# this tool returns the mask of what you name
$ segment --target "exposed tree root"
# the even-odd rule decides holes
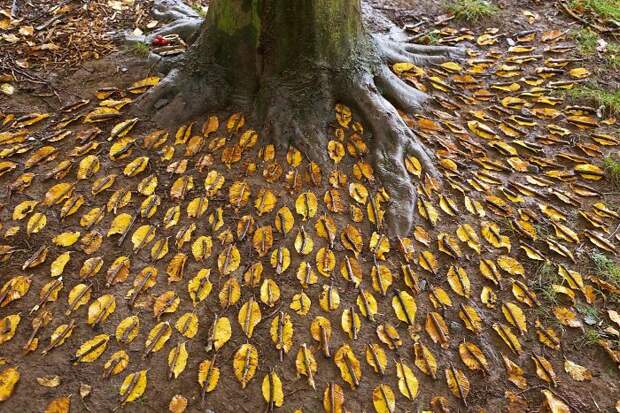
[[[372,77],[366,76],[349,89],[349,101],[355,105],[371,129],[373,135],[372,150],[375,172],[380,181],[389,193],[391,200],[388,210],[387,221],[388,233],[394,236],[407,236],[414,223],[416,202],[417,198],[416,187],[405,167],[405,156],[414,155],[420,162],[425,173],[434,178],[439,179],[440,175],[433,161],[434,156],[431,150],[421,143],[417,137],[404,122],[393,105],[378,89]],[[419,100],[419,96],[414,94],[407,98],[407,102],[418,103],[425,99]]]
[[[254,120],[263,126],[264,136],[280,147],[295,146],[311,160],[327,168],[330,164],[326,151],[328,139],[325,133],[326,120],[333,116],[333,106],[336,100],[345,102],[356,108],[372,131],[373,139],[371,147],[376,175],[391,197],[387,222],[388,234],[395,236],[407,236],[414,223],[417,194],[416,187],[405,167],[405,156],[414,155],[420,162],[426,175],[439,180],[440,175],[433,161],[433,151],[422,143],[403,121],[396,108],[411,113],[423,111],[429,104],[430,97],[402,80],[389,68],[392,63],[409,62],[422,66],[435,64],[462,56],[462,50],[443,46],[420,46],[405,42],[401,32],[372,36],[374,56],[369,57],[367,67],[343,70],[315,67],[287,78],[282,77],[261,79],[259,89],[238,97],[227,83],[225,69],[214,65],[204,68],[195,68],[191,49],[182,63],[171,71],[159,84],[139,100],[138,110],[152,114],[156,111],[156,122],[165,125],[175,124],[205,112],[219,109],[231,104],[242,102],[246,111],[254,114]],[[175,19],[168,30],[181,24],[178,18],[187,20],[187,10],[181,6],[160,15]],[[173,1],[160,0],[159,3]]]

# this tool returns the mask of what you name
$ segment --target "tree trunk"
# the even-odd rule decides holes
[[[453,48],[420,46],[406,43],[406,35],[392,25],[366,12],[359,0],[212,0],[205,20],[196,39],[178,66],[143,99],[141,106],[145,110],[157,109],[160,123],[176,123],[208,111],[232,106],[249,114],[258,127],[263,126],[263,136],[282,147],[295,146],[316,162],[328,166],[326,124],[333,117],[334,103],[341,102],[348,104],[358,111],[372,132],[372,154],[377,175],[392,197],[390,232],[397,235],[407,233],[413,222],[416,192],[404,165],[405,155],[416,155],[427,174],[436,179],[439,175],[432,161],[432,152],[424,146],[402,120],[395,107],[410,112],[422,110],[428,96],[403,81],[391,71],[390,64],[398,62],[412,62],[419,65],[441,61],[455,52]],[[371,33],[368,28],[380,26],[384,31]],[[171,27],[186,27],[183,22],[175,21]],[[175,0],[156,0],[156,2],[169,2]]]

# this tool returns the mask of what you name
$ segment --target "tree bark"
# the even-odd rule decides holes
[[[393,25],[366,12],[360,0],[213,0],[196,39],[182,60],[159,85],[144,97],[140,108],[147,110],[157,109],[160,123],[177,123],[205,112],[232,106],[249,114],[256,124],[263,126],[264,137],[283,147],[294,145],[316,162],[328,166],[326,124],[333,117],[334,103],[341,102],[353,107],[365,120],[373,135],[371,147],[376,173],[393,200],[389,215],[389,231],[396,236],[406,234],[412,226],[416,195],[415,187],[403,164],[406,155],[415,155],[420,161],[426,174],[437,179],[439,175],[432,161],[433,154],[404,123],[394,106],[408,112],[421,111],[429,97],[407,84],[392,72],[389,65],[398,62],[410,62],[420,65],[442,61],[456,52],[453,48],[438,46],[420,46],[407,43],[405,34]],[[175,0],[156,0],[156,2],[169,2]],[[183,22],[170,23],[178,27]]]

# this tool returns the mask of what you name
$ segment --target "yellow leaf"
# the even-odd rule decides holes
[[[469,381],[467,377],[461,370],[452,367],[450,368],[446,368],[445,371],[447,385],[454,396],[462,400],[465,405],[467,406],[466,398],[469,393],[470,387]]]
[[[149,88],[158,84],[161,79],[157,76],[151,76],[135,82],[127,89],[129,93],[138,94],[145,92]]]
[[[564,363],[564,368],[566,372],[570,375],[573,380],[581,382],[584,381],[591,381],[593,376],[590,370],[567,359],[566,359]]]
[[[233,363],[233,367],[235,375],[242,387],[244,389],[249,381],[253,378],[258,366],[258,350],[251,344],[243,344],[234,355]]]
[[[316,360],[311,351],[307,347],[305,343],[303,343],[299,350],[297,354],[295,363],[297,371],[300,375],[304,375],[308,377],[308,384],[315,390],[315,385],[314,376],[318,369]]]
[[[263,214],[271,212],[275,207],[277,203],[277,199],[273,192],[267,189],[261,188],[258,194],[254,204],[259,216],[263,215]]]
[[[216,387],[218,383],[220,375],[220,369],[214,365],[213,361],[205,360],[200,363],[198,370],[198,382],[203,389],[204,392],[212,392]]]
[[[418,381],[411,368],[401,359],[400,362],[396,363],[397,368],[398,386],[400,391],[407,399],[411,400],[415,399],[418,393]]]
[[[153,314],[156,319],[159,320],[163,314],[167,314],[176,312],[180,303],[180,299],[174,290],[170,290],[163,293],[156,298],[153,305]]]
[[[394,296],[392,300],[392,306],[398,319],[412,326],[415,324],[415,319],[417,308],[415,300],[410,294],[403,290],[399,290]]]
[[[126,213],[121,213],[115,217],[111,224],[111,226],[107,234],[108,237],[118,234],[124,234],[127,229],[128,229],[131,222],[133,218],[130,214]]]
[[[206,299],[210,293],[212,289],[212,284],[209,279],[210,269],[204,269],[199,270],[197,274],[188,284],[188,291],[191,299],[194,306]]]
[[[153,352],[157,352],[161,350],[165,345],[169,339],[172,333],[172,328],[168,322],[161,322],[157,324],[150,330],[145,343],[145,356]]]
[[[0,344],[10,341],[13,337],[19,324],[21,320],[20,314],[12,314],[0,319]]]
[[[263,303],[269,307],[272,307],[276,304],[280,297],[280,289],[276,282],[272,279],[269,278],[264,280],[261,286],[260,291],[260,298]]]
[[[395,397],[393,392],[390,386],[386,384],[380,384],[373,390],[372,397],[373,401],[373,405],[377,413],[394,413],[396,408]]]
[[[146,389],[147,383],[147,370],[143,370],[127,375],[123,381],[119,390],[119,393],[121,397],[121,406],[127,403],[135,400],[142,396],[142,395]]]
[[[332,329],[330,321],[326,318],[321,316],[316,316],[312,322],[310,328],[311,335],[314,340],[320,343],[322,349],[326,357],[330,357],[330,353],[329,344],[332,333]]]
[[[326,413],[343,413],[344,398],[344,394],[343,390],[339,385],[334,383],[329,383],[326,388],[323,395],[323,407]]]
[[[188,357],[188,353],[186,347],[185,342],[182,342],[170,350],[168,357],[168,365],[170,369],[169,378],[173,377],[176,379],[184,370],[186,366]]]
[[[88,309],[88,324],[92,326],[99,324],[106,320],[116,309],[116,301],[115,297],[109,294],[107,294],[100,297],[91,304]]]
[[[570,409],[564,402],[559,399],[549,390],[545,389],[541,390],[541,391],[545,397],[544,406],[548,409],[550,413],[571,413]]]
[[[35,234],[39,232],[46,226],[47,222],[47,218],[45,214],[39,212],[35,212],[28,221],[26,227],[26,231],[28,235]]]
[[[256,325],[260,322],[262,317],[259,305],[256,302],[252,296],[247,302],[243,304],[238,314],[238,321],[242,328],[242,330],[248,338],[251,338],[254,329]]]
[[[311,305],[311,301],[309,297],[303,292],[295,294],[292,298],[289,308],[297,313],[298,315],[303,316],[307,315],[310,310]]]
[[[362,376],[362,373],[359,361],[353,352],[350,346],[344,343],[336,352],[333,360],[340,370],[342,378],[353,388],[358,387]]]
[[[69,413],[71,401],[70,396],[61,396],[52,400],[47,406],[44,413]]]
[[[217,264],[218,262],[218,269],[222,275],[228,275],[236,270],[239,266],[241,258],[239,251],[236,246],[230,244],[219,254]]]
[[[224,283],[220,291],[219,296],[220,303],[223,308],[227,308],[232,305],[236,304],[236,302],[240,299],[241,293],[241,289],[239,283],[235,277],[231,277]]]
[[[188,312],[179,317],[175,324],[175,327],[179,333],[188,338],[193,338],[196,334],[198,330],[198,318],[195,313]]]
[[[515,276],[525,276],[525,270],[523,266],[519,261],[512,257],[506,255],[502,255],[496,260],[501,269],[505,271],[509,274]]]
[[[253,236],[252,243],[256,251],[261,258],[266,255],[270,249],[273,243],[273,237],[272,228],[269,224],[268,226],[258,227]]]
[[[272,371],[264,377],[261,388],[263,396],[266,402],[271,406],[281,407],[284,402],[284,395],[281,381],[277,374],[273,371]]]
[[[54,237],[52,241],[57,246],[63,247],[67,247],[71,246],[77,242],[81,234],[78,230],[74,232],[64,232]]]
[[[488,362],[485,356],[482,352],[474,343],[468,342],[463,342],[459,344],[459,354],[463,362],[469,369],[474,370],[483,370],[485,373],[490,374],[488,367]]]
[[[115,331],[115,337],[119,343],[131,343],[137,336],[139,332],[139,326],[140,322],[138,316],[130,316],[122,320],[118,325]]]
[[[107,349],[107,345],[109,340],[109,335],[105,334],[100,334],[85,342],[78,348],[72,361],[75,363],[80,362],[92,362],[98,359],[101,355]]]
[[[238,209],[244,206],[248,203],[251,193],[250,187],[248,183],[244,181],[235,181],[229,189],[229,201],[232,206]]]
[[[57,277],[61,275],[64,271],[65,266],[69,262],[70,258],[71,252],[67,251],[59,256],[52,262],[51,267],[51,277]]]
[[[431,351],[424,345],[417,341],[414,345],[415,365],[425,374],[430,375],[434,379],[436,379],[437,365],[436,359]]]
[[[313,218],[316,214],[318,205],[316,195],[311,192],[304,192],[298,196],[295,203],[296,212],[301,215],[304,221],[309,218]]]

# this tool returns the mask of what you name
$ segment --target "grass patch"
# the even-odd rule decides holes
[[[607,46],[607,60],[608,64],[617,69],[620,68],[620,44],[618,43],[609,43]]]
[[[620,267],[617,263],[610,259],[605,255],[596,251],[592,256],[592,261],[594,262],[595,268],[597,275],[611,283],[615,284],[616,286],[620,286]]]
[[[620,89],[612,91],[604,90],[594,85],[579,85],[567,91],[568,96],[576,100],[589,100],[599,105],[603,105],[608,108],[610,112],[615,113],[620,112]]]
[[[620,21],[620,0],[573,0],[571,3],[571,8],[578,10],[584,10],[596,14],[605,19],[610,20],[615,20]]]
[[[588,28],[582,28],[573,32],[573,36],[577,43],[580,53],[587,56],[595,54],[598,44],[598,40],[599,38],[597,33]]]
[[[599,45],[599,34],[588,28],[582,28],[578,30],[572,31],[572,36],[575,40],[580,54],[584,56],[594,56],[597,52],[597,48]],[[605,64],[613,68],[620,68],[620,44],[615,42],[608,42],[605,51],[602,56],[605,60]]]
[[[601,334],[598,330],[591,328],[586,328],[584,331],[582,336],[578,342],[577,348],[581,348],[597,344],[600,339],[602,338]]]
[[[455,15],[456,19],[463,20],[470,22],[477,22],[486,18],[495,16],[500,10],[491,2],[483,0],[454,0],[446,3],[447,10]]]
[[[550,261],[546,261],[537,268],[535,273],[538,279],[537,283],[533,288],[543,303],[543,306],[556,305],[558,301],[557,293],[551,285],[559,283],[559,276],[558,276],[554,266]]]
[[[615,160],[612,156],[608,156],[604,159],[603,164],[606,170],[609,179],[616,188],[620,188],[620,160]]]
[[[130,50],[131,53],[139,57],[145,58],[149,56],[150,51],[150,47],[147,43],[143,42],[136,42],[131,45]]]

